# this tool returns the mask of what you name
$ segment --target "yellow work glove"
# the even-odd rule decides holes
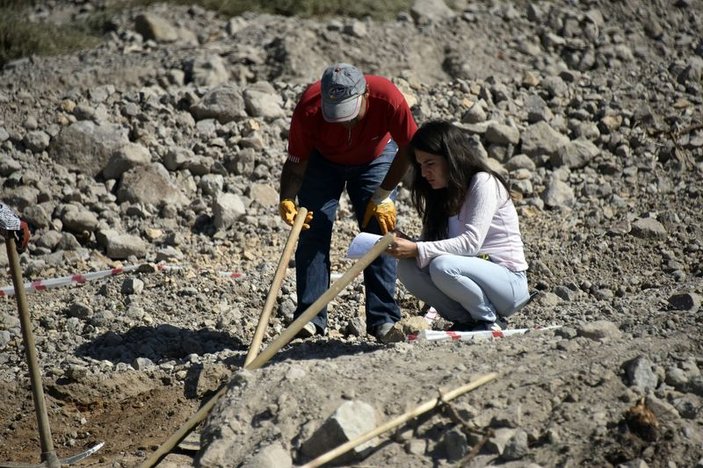
[[[367,226],[373,216],[377,219],[381,232],[384,235],[395,228],[397,216],[395,206],[393,201],[390,197],[391,191],[382,189],[380,185],[371,198],[367,206],[362,225],[362,229]]]
[[[285,199],[280,202],[279,207],[279,212],[281,217],[286,224],[293,226],[295,219],[297,215],[298,211],[297,207],[294,201],[290,199]],[[309,224],[313,217],[313,212],[308,212],[305,218],[302,228],[304,231],[310,228]]]

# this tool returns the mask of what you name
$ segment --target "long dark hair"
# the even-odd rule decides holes
[[[488,167],[487,162],[469,149],[469,134],[449,121],[435,120],[424,123],[415,133],[410,143],[409,152],[414,171],[411,190],[413,203],[423,223],[423,239],[431,241],[448,238],[448,218],[458,213],[465,200],[470,180],[479,172],[486,172],[495,176],[508,191],[508,184],[504,178]],[[417,150],[440,156],[447,160],[447,188],[433,189],[422,175],[415,152]]]

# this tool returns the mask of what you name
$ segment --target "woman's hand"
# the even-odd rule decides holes
[[[413,241],[399,237],[396,235],[393,242],[389,246],[386,251],[386,253],[394,257],[399,258],[416,258],[418,250],[417,248],[417,244]]]

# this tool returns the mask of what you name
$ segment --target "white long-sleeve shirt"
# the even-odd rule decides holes
[[[525,257],[517,213],[508,192],[498,179],[485,172],[479,172],[470,181],[465,200],[458,215],[450,217],[448,221],[448,239],[436,241],[422,241],[417,243],[418,251],[417,263],[420,268],[426,267],[434,257],[444,254],[451,254],[465,256],[476,256],[480,254],[487,254],[492,262],[502,265],[515,272],[527,270],[528,266]]]

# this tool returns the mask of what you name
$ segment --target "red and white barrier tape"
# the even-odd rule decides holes
[[[244,278],[245,274],[240,272],[220,271],[217,273],[221,276],[228,277],[234,279]]]
[[[136,270],[138,265],[126,267],[80,274],[82,273],[57,278],[37,280],[25,283],[24,287],[27,292],[41,291],[71,284],[82,284],[89,281],[107,277],[114,276],[124,273]],[[14,286],[10,285],[0,289],[0,297],[11,296],[15,294]]]
[[[542,331],[560,328],[560,326],[549,326],[547,327],[531,329],[526,328],[522,329],[510,329],[499,331],[454,332],[450,331],[423,330],[416,334],[410,335],[406,338],[409,342],[420,341],[482,341],[502,338],[507,336],[514,335],[524,334],[531,331]]]
[[[80,273],[62,277],[56,278],[36,280],[24,284],[25,291],[30,292],[40,291],[73,284],[83,284],[90,281],[113,276],[134,271],[140,268],[142,265],[133,265],[120,268],[84,273]],[[159,271],[172,271],[184,269],[184,267],[180,265],[157,264],[153,266]],[[0,288],[0,297],[9,297],[15,294],[14,286],[11,285]],[[230,278],[237,279],[244,277],[244,273],[232,272],[217,272],[222,276],[226,276]]]

